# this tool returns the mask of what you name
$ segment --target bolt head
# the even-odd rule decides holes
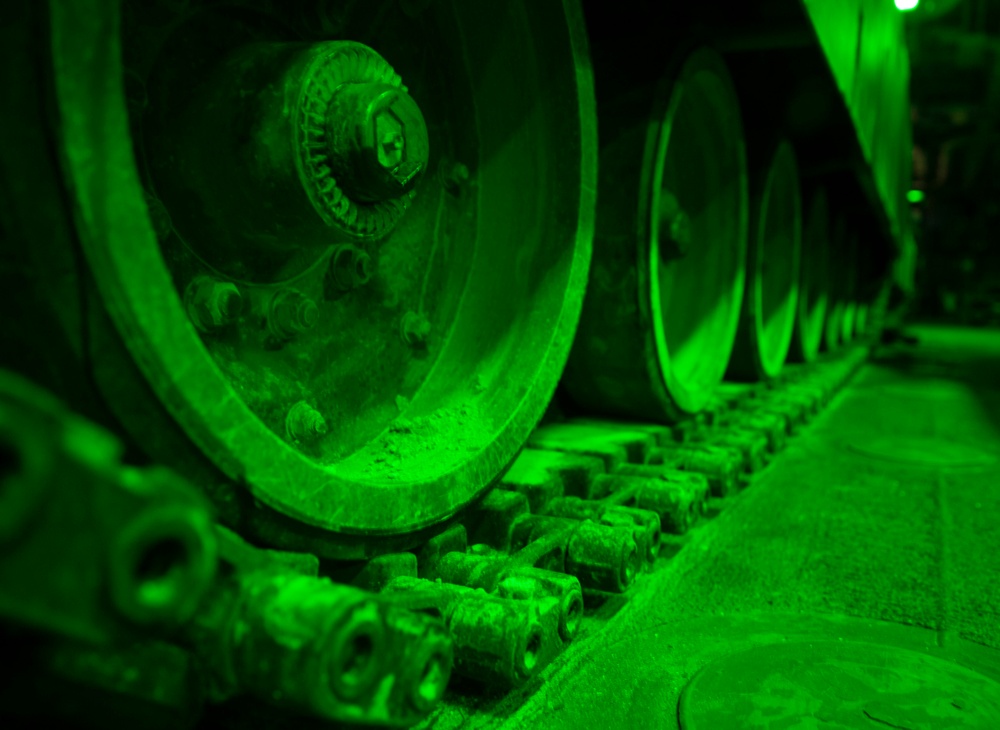
[[[235,319],[241,314],[243,307],[243,300],[239,291],[234,286],[230,289],[228,288],[222,292],[219,298],[219,311],[221,316],[225,319],[230,321]]]
[[[310,433],[320,436],[325,435],[328,431],[328,427],[326,422],[322,415],[315,411],[312,413],[308,424]]]
[[[412,347],[421,347],[426,346],[427,339],[430,333],[431,327],[429,320],[425,315],[412,311],[408,311],[404,316],[401,322],[401,332],[404,342]]]
[[[286,432],[290,439],[296,442],[302,442],[306,443],[314,441],[328,432],[328,427],[323,415],[305,401],[297,401],[289,411],[286,417]]]
[[[345,292],[367,284],[374,272],[374,262],[370,255],[362,249],[350,244],[338,246],[331,259],[328,274],[335,288]]]
[[[362,149],[367,150],[369,162],[377,168],[376,175],[381,178],[388,197],[399,197],[413,188],[427,164],[429,155],[429,143],[425,120],[417,103],[403,89],[393,88],[382,92],[369,106],[368,113],[369,125],[362,139]]]
[[[268,326],[274,336],[284,339],[289,339],[310,329],[318,323],[319,311],[315,301],[295,291],[280,291],[272,298],[268,313]]]
[[[189,316],[200,331],[211,332],[234,322],[243,311],[243,298],[237,286],[230,282],[219,281],[209,277],[202,276],[195,279],[189,286],[185,296]]]
[[[404,158],[405,139],[403,133],[403,123],[390,108],[376,115],[374,123],[374,136],[378,162],[385,169],[391,172],[398,168]]]
[[[367,283],[371,278],[373,271],[374,264],[372,258],[364,251],[359,249],[353,262],[353,266],[351,270],[352,282],[355,287],[361,286]]]
[[[310,299],[305,299],[300,301],[296,309],[296,319],[299,326],[304,330],[313,328],[318,320],[318,306]]]

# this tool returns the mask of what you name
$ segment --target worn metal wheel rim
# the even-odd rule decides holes
[[[780,373],[791,344],[799,293],[799,280],[801,249],[801,220],[798,173],[792,146],[786,142],[779,147],[772,165],[768,185],[769,207],[775,197],[782,196],[785,209],[778,212],[784,218],[777,223],[785,229],[773,250],[766,250],[757,256],[758,284],[755,288],[755,298],[758,304],[756,315],[758,330],[764,332],[761,349],[762,369],[766,377],[773,378]],[[758,237],[769,238],[764,230],[767,222],[761,221]],[[778,186],[782,183],[787,187],[783,192]],[[777,274],[773,271],[777,262],[779,270]]]
[[[652,161],[651,178],[641,187],[649,227],[648,239],[641,240],[641,260],[649,263],[649,286],[640,285],[640,295],[650,316],[650,335],[656,360],[650,364],[652,378],[662,383],[668,397],[682,413],[697,413],[705,407],[724,375],[736,336],[745,282],[746,234],[748,216],[746,159],[737,97],[723,61],[711,50],[701,49],[689,56],[672,91],[667,111],[648,142],[647,153]],[[729,148],[732,178],[729,202],[738,208],[735,215],[716,215],[713,220],[702,210],[700,226],[692,219],[694,255],[665,266],[661,260],[658,219],[663,188],[672,184],[673,150],[680,145],[675,125],[691,88],[715,97],[701,102],[714,107],[724,131],[717,139]],[[700,347],[681,346],[682,331],[693,326],[690,320],[713,309],[708,332],[699,331]],[[725,242],[709,248],[705,229],[731,225]],[[693,290],[710,291],[714,288],[719,292],[718,298],[701,306],[695,315],[691,303],[698,300]],[[677,191],[682,207],[691,205],[682,197],[683,188]],[[688,287],[687,297],[677,292],[678,285]],[[717,262],[720,269],[713,271],[704,263]],[[714,280],[706,284],[707,272],[715,273]],[[698,83],[712,85],[714,89],[699,89]]]
[[[364,492],[348,502],[336,498],[353,483],[334,467],[317,468],[256,420],[205,353],[166,271],[139,187],[128,135],[117,42],[120,21],[117,3],[93,2],[52,4],[53,58],[58,106],[64,137],[64,169],[77,194],[83,249],[108,310],[132,357],[163,404],[203,454],[212,454],[216,466],[229,478],[245,484],[256,499],[288,517],[308,525],[349,535],[402,535],[444,520],[485,490],[520,447],[543,412],[561,371],[579,314],[589,258],[596,154],[591,120],[594,108],[580,9],[573,3],[553,2],[531,10],[535,22],[555,20],[564,35],[549,38],[561,69],[572,75],[573,85],[560,99],[569,115],[560,130],[580,140],[549,174],[552,179],[575,176],[582,182],[553,218],[573,221],[573,239],[557,262],[561,272],[533,283],[547,289],[563,287],[571,293],[558,308],[533,314],[553,321],[548,336],[527,341],[511,331],[506,353],[516,360],[518,352],[543,351],[534,376],[510,396],[513,405],[502,411],[489,442],[456,468],[410,484],[365,483]],[[493,210],[480,224],[485,228],[503,221],[512,211]],[[98,125],[79,111],[102,103],[104,115]],[[438,367],[429,390],[442,389],[450,374]],[[157,301],[155,313],[136,303]],[[394,528],[392,520],[411,520]]]

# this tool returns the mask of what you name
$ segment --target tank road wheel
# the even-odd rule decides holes
[[[590,254],[596,169],[595,112],[582,18],[574,1],[512,0],[498,10],[480,3],[321,2],[123,3],[88,1],[51,4],[52,46],[62,151],[78,214],[80,240],[100,297],[126,350],[119,365],[98,362],[100,387],[118,417],[151,454],[211,490],[225,520],[260,541],[341,560],[413,547],[486,489],[518,452],[546,408],[564,365],[581,309]],[[129,367],[137,384],[124,395]]]
[[[751,188],[751,219],[746,286],[740,324],[727,376],[735,380],[769,380],[778,377],[787,358],[797,320],[802,233],[800,192],[797,166],[793,150],[789,143],[781,142]]]
[[[675,419],[702,409],[723,377],[735,337],[743,291],[748,207],[746,163],[738,100],[723,61],[713,52],[703,48],[690,54],[659,86],[651,99],[647,90],[640,106],[627,90],[620,105],[612,100],[601,108],[601,169],[594,257],[581,323],[563,382],[572,401],[589,412],[657,420]]]
[[[812,362],[817,358],[824,336],[824,328],[829,302],[830,276],[830,251],[829,212],[826,193],[821,189],[812,194],[806,214],[803,229],[801,270],[798,301],[790,357],[795,362]]]

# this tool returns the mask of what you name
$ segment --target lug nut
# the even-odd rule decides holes
[[[318,320],[318,307],[311,299],[295,291],[280,291],[271,299],[268,315],[268,327],[272,334],[282,339],[289,339],[310,329],[315,326]]]
[[[334,289],[341,291],[348,291],[367,284],[373,274],[374,263],[371,257],[363,250],[353,245],[347,244],[336,248],[331,258],[328,270],[328,278]]]
[[[412,347],[425,347],[431,327],[429,321],[425,315],[412,311],[408,311],[404,316],[401,322],[401,335],[405,343]]]
[[[321,413],[304,401],[299,401],[290,409],[286,418],[286,431],[289,438],[295,442],[312,442],[326,434],[328,430],[327,424]]]
[[[219,281],[207,276],[200,276],[192,281],[185,294],[185,301],[188,314],[197,329],[203,332],[210,332],[232,323],[239,317],[243,309],[243,298],[238,288],[232,283]]]

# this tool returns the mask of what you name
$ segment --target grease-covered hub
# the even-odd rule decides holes
[[[389,234],[409,206],[429,155],[429,136],[423,113],[389,63],[371,48],[351,41],[300,42],[280,41],[256,42],[237,46],[218,59],[205,58],[197,49],[170,41],[150,78],[151,108],[145,120],[146,153],[152,186],[169,213],[173,227],[200,259],[227,276],[255,281],[277,281],[300,273],[316,261],[332,243],[354,239],[377,240]],[[194,20],[190,32],[198,37],[216,29],[217,23]],[[193,78],[176,70],[185,65],[208,65],[203,78]]]
[[[336,87],[327,106],[326,131],[331,160],[342,179],[342,185],[353,199],[368,202],[397,198],[409,192],[415,187],[418,176],[426,166],[428,155],[428,142],[425,122],[418,106],[405,90],[392,84],[347,82]]]

